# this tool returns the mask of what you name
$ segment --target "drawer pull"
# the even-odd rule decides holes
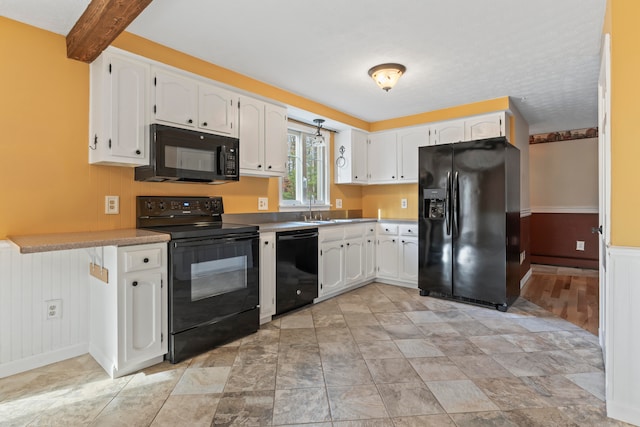
[[[143,260],[144,263],[148,263],[149,262],[149,258],[146,258],[146,256]]]
[[[132,283],[132,287],[133,285],[134,287],[138,285],[138,282],[137,281],[133,281]]]

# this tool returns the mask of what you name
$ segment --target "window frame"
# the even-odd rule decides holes
[[[330,188],[331,182],[329,158],[330,160],[331,137],[330,132],[322,128],[320,132],[324,139],[326,145],[324,151],[324,167],[322,173],[325,178],[324,193],[324,200],[322,204],[316,202],[311,205],[311,209],[317,211],[326,210],[330,210]],[[307,199],[291,201],[283,200],[283,177],[278,178],[279,190],[279,211],[305,211],[310,209],[309,200]],[[316,134],[317,128],[295,122],[289,121],[287,125],[287,139],[290,130],[307,134]],[[302,180],[296,180],[296,193],[302,190]]]

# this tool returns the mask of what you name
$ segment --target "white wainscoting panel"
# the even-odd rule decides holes
[[[0,378],[68,358],[87,353],[89,340],[89,317],[88,306],[89,298],[88,273],[89,253],[83,249],[27,254],[20,254],[17,248],[4,240],[0,246]],[[62,300],[61,319],[47,319],[45,300]]]
[[[640,248],[609,247],[610,261],[607,272],[606,309],[606,363],[605,368],[606,382],[607,416],[640,426],[640,278]]]

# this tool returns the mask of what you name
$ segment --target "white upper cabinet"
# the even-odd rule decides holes
[[[155,103],[154,108],[155,120],[185,127],[195,128],[197,120],[198,98],[198,90],[197,83],[193,80],[162,70],[154,69]]]
[[[465,140],[465,131],[464,120],[453,120],[439,123],[430,126],[430,142],[432,145],[453,143],[463,141]]]
[[[496,113],[465,119],[465,140],[469,141],[473,140],[489,138],[501,136],[505,136],[509,137],[508,132],[508,118],[505,112]]]
[[[509,117],[505,111],[493,113],[431,124],[429,128],[430,138],[430,144],[443,144],[452,143],[504,136],[509,137]]]
[[[334,156],[335,184],[367,184],[367,133],[358,130],[350,129],[336,133],[334,144]]]
[[[418,147],[429,145],[428,126],[423,126],[397,131],[397,144],[398,182],[411,183],[416,183],[418,180]]]
[[[200,84],[198,87],[198,120],[197,125],[201,129],[232,137],[237,137],[237,116],[238,112],[237,103],[238,95],[225,89],[210,85]]]
[[[282,176],[285,170],[287,157],[287,117],[286,108],[267,103],[250,97],[241,96],[239,100],[239,125],[238,134],[240,141],[240,171],[242,175],[265,176]]]
[[[155,90],[154,121],[161,122],[189,129],[194,129],[226,136],[237,137],[237,103],[238,95],[231,91],[159,69],[154,69],[154,86]]]
[[[368,162],[368,182],[372,184],[393,183],[397,181],[397,155],[396,140],[397,134],[394,130],[393,132],[385,132],[370,134],[369,139],[367,158]]]
[[[149,164],[148,144],[149,137],[148,116],[150,66],[146,63],[129,56],[117,54],[110,51],[106,51],[91,64],[90,71],[91,87],[89,163],[122,166],[135,166]]]

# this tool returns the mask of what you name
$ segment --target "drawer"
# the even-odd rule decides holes
[[[400,228],[400,235],[407,236],[418,236],[418,226],[419,225],[416,224],[412,225],[401,225]]]
[[[365,228],[365,236],[371,236],[375,235],[377,224],[372,222],[373,223],[366,223],[364,224]]]
[[[396,224],[384,223],[379,223],[378,226],[378,234],[383,235],[397,235],[398,233],[398,225]]]
[[[352,225],[345,225],[344,228],[344,238],[347,239],[357,237],[361,237],[363,236],[365,231],[364,226],[364,224],[354,224]]]
[[[123,255],[124,263],[124,272],[128,272],[159,268],[162,266],[162,248],[145,248],[147,249],[133,250],[126,250]]]
[[[329,226],[327,227],[321,227],[319,230],[319,242],[339,241],[344,239],[344,226]]]

